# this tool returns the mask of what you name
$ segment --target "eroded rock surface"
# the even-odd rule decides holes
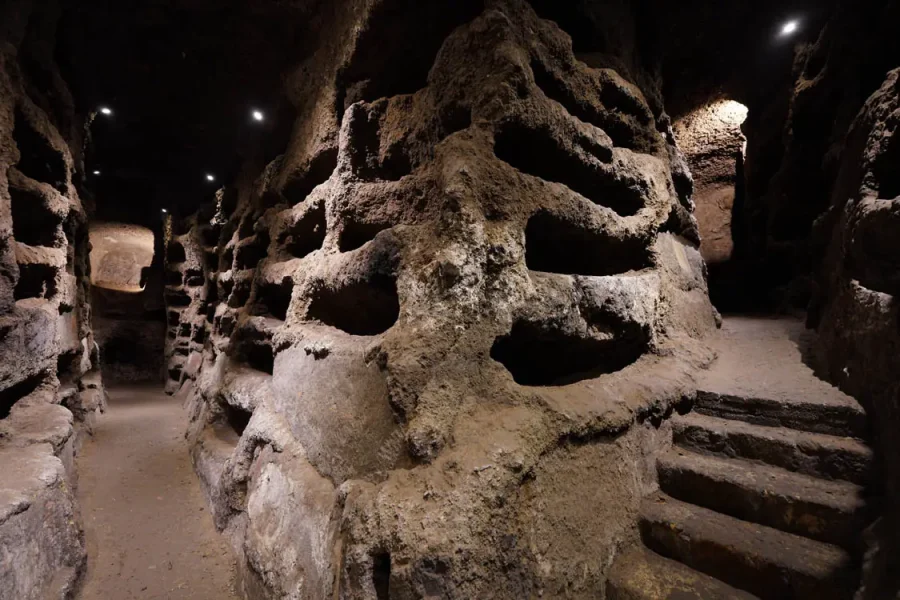
[[[736,101],[720,100],[709,104],[692,112],[674,124],[676,139],[690,166],[694,182],[695,213],[702,238],[701,253],[708,264],[714,265],[729,261],[734,251],[734,242],[732,229],[736,195],[742,188],[743,164],[746,139],[741,131],[741,125],[747,117],[747,108]]]
[[[0,598],[12,600],[69,597],[84,565],[85,551],[72,489],[77,482],[73,464],[74,453],[106,400],[98,370],[98,354],[91,330],[86,213],[74,183],[78,166],[78,141],[70,128],[75,119],[71,99],[52,60],[52,44],[43,35],[54,28],[58,10],[51,4],[15,2],[0,9],[0,134],[0,466]],[[36,86],[37,77],[48,77],[49,86]]]
[[[848,134],[830,210],[817,224],[820,234],[830,233],[828,249],[818,280],[819,330],[821,334],[818,350],[828,377],[862,402],[872,417],[871,424],[884,461],[887,510],[882,521],[871,532],[872,551],[866,592],[873,597],[889,597],[900,589],[895,558],[900,519],[896,509],[900,495],[900,451],[896,439],[896,428],[900,420],[900,321],[897,298],[900,293],[900,247],[896,235],[900,217],[900,182],[897,167],[900,162],[900,70],[892,70],[878,91],[868,99]]]
[[[693,389],[692,372],[710,357],[699,339],[715,326],[691,212],[690,180],[664,113],[650,108],[641,90],[609,69],[594,69],[574,58],[569,37],[518,0],[396,7],[394,2],[340,3],[321,13],[323,40],[288,81],[299,116],[288,152],[265,167],[248,164],[236,182],[220,191],[216,204],[184,223],[174,223],[167,246],[170,390],[189,400],[194,461],[213,506],[217,523],[232,538],[242,566],[244,591],[251,597],[308,598],[520,597],[598,597],[618,546],[636,538],[636,516],[641,497],[653,487],[652,449],[669,444],[670,432],[651,426]],[[420,44],[413,58],[402,44],[384,45],[386,36]],[[407,69],[383,69],[375,60],[402,60]]]
[[[146,282],[143,270],[152,264],[154,253],[154,234],[149,228],[119,223],[95,223],[90,226],[91,256],[91,277],[93,285],[113,290],[136,293],[144,289]]]

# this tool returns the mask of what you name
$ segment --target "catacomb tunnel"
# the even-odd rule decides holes
[[[900,597],[900,228],[900,1],[801,0],[716,3],[645,0],[265,0],[261,2],[9,0],[0,4],[0,600],[236,599],[265,600],[563,599],[660,600],[690,599],[881,600]]]

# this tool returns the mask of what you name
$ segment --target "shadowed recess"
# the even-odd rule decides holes
[[[237,270],[243,270],[257,267],[260,261],[267,257],[270,240],[267,232],[259,232],[252,241],[242,243],[236,250],[234,268]]]
[[[284,188],[282,194],[291,206],[298,204],[304,201],[315,188],[328,180],[337,166],[338,154],[337,149],[329,149],[314,157],[305,171],[294,175],[289,179]]]
[[[58,268],[43,264],[25,264],[19,266],[19,279],[15,287],[14,296],[16,300],[34,298],[51,299],[57,294],[57,280]]]
[[[615,275],[631,271],[638,271],[652,266],[652,255],[647,241],[634,238],[617,238],[601,232],[589,229],[579,224],[545,211],[541,211],[529,219],[525,232],[526,250],[526,264],[531,270],[555,273],[595,276]]]
[[[561,146],[560,142],[546,129],[534,128],[518,122],[509,122],[504,124],[496,135],[494,150],[497,157],[523,173],[563,185],[598,205],[608,207],[621,216],[635,215],[644,205],[644,193],[637,183],[617,178],[616,174],[607,171],[592,157],[589,163],[586,157],[578,156]]]
[[[49,210],[44,199],[39,195],[26,190],[10,186],[9,190],[11,202],[13,233],[16,240],[27,245],[54,247],[62,242],[60,223],[60,218]]]
[[[308,318],[317,320],[353,335],[374,335],[385,332],[397,321],[399,314],[399,303],[395,278],[383,275],[375,275],[371,279],[346,284],[336,289],[322,286],[315,293],[308,311]]]
[[[619,371],[636,361],[646,349],[646,343],[625,339],[592,339],[557,329],[552,326],[528,321],[517,321],[509,334],[496,339],[491,349],[491,357],[505,366],[517,383],[527,386],[554,386],[565,385]]]
[[[292,297],[293,287],[293,283],[291,279],[287,278],[278,284],[274,283],[258,283],[256,289],[256,301],[251,312],[254,315],[269,316],[279,320],[285,321]]]
[[[372,558],[372,580],[376,595],[376,600],[390,600],[391,554],[386,552],[381,552],[376,554]]]
[[[272,374],[274,369],[274,352],[272,348],[269,344],[258,342],[249,342],[242,344],[238,353],[238,357],[249,366],[254,369],[265,373]]]
[[[13,137],[21,156],[17,166],[23,174],[37,181],[49,184],[61,193],[67,193],[67,171],[64,159],[32,125],[21,110],[16,109]]]
[[[38,373],[14,385],[0,391],[0,419],[4,419],[8,417],[14,405],[20,400],[33,393],[45,380],[47,376],[45,373]]]
[[[389,228],[390,225],[375,223],[366,223],[357,219],[347,218],[344,222],[343,228],[340,233],[338,245],[341,252],[348,252],[359,248],[375,238],[377,234]]]
[[[221,406],[227,423],[237,436],[242,436],[252,416],[252,413],[240,407],[237,407],[227,403],[222,403]]]
[[[570,88],[547,69],[541,61],[535,59],[530,62],[535,82],[547,97],[561,104],[571,115],[604,131],[612,139],[615,146],[642,151],[650,151],[654,146],[654,136],[644,127],[634,127],[624,116],[594,105],[587,99],[574,93]],[[623,103],[618,103],[616,107],[621,108]]]
[[[186,255],[184,247],[180,242],[174,241],[170,241],[167,246],[166,253],[167,263],[171,264],[175,264],[183,262],[186,260]]]
[[[303,258],[321,248],[327,232],[327,227],[324,203],[311,208],[299,218],[297,222],[285,230],[279,238],[279,242],[294,258]]]

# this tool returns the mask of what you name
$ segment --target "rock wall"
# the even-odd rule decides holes
[[[723,100],[711,103],[689,114],[675,122],[674,131],[678,145],[690,166],[694,182],[694,193],[695,213],[702,237],[701,254],[708,265],[726,262],[731,259],[734,248],[732,232],[732,215],[735,209],[735,196],[742,172],[744,147],[746,140],[740,128],[747,115],[747,108],[734,101]]]
[[[205,226],[197,226],[197,218],[190,218],[186,223],[167,218],[165,232],[165,278],[166,328],[164,354],[165,388],[169,394],[179,390],[184,382],[193,382],[198,375],[203,358],[203,351],[210,334],[215,312],[219,304],[219,286],[217,282],[220,260],[217,244],[222,223],[211,223],[206,213]],[[231,292],[226,281],[224,292]],[[226,329],[223,334],[227,336],[231,332]],[[222,270],[230,274],[230,268]],[[229,296],[225,293],[226,302]]]
[[[890,72],[882,86],[865,104],[850,130],[843,152],[829,211],[816,225],[823,232],[830,232],[830,241],[819,277],[821,315],[819,319],[819,352],[828,377],[862,402],[867,409],[884,468],[884,516],[870,533],[872,545],[864,598],[894,598],[900,591],[900,562],[897,558],[900,538],[900,446],[896,433],[900,424],[900,307],[900,243],[897,236],[900,225],[900,69]]]
[[[520,0],[417,3],[389,0],[331,2],[316,16],[322,37],[287,82],[298,116],[286,154],[265,166],[248,163],[237,181],[220,191],[215,205],[183,223],[172,223],[167,248],[170,384],[190,405],[193,458],[220,527],[230,536],[239,555],[243,589],[250,598],[603,597],[607,571],[619,547],[636,539],[635,518],[640,497],[655,486],[652,464],[655,451],[671,442],[663,417],[693,391],[692,371],[711,357],[699,339],[714,327],[691,208],[691,180],[663,112],[651,109],[640,90],[610,69],[594,69],[574,58],[569,37]]]
[[[52,60],[52,39],[58,12],[52,3],[19,2],[5,3],[0,11],[0,251],[0,462],[3,466],[0,495],[0,597],[5,600],[69,597],[85,565],[85,549],[74,493],[75,479],[74,454],[105,400],[91,327],[89,249],[86,212],[77,192],[79,141],[71,98]]]
[[[154,254],[154,233],[148,228],[122,223],[92,223],[90,228],[91,252],[91,277],[93,285],[107,289],[135,293],[142,291],[146,285],[144,270],[152,265]]]
[[[58,15],[55,4],[19,1],[4,4],[0,11],[0,293],[0,461],[4,471],[0,483],[0,599],[66,598],[84,567],[85,551],[73,490],[76,483],[73,460],[81,439],[105,401],[90,324],[87,215],[77,192],[80,143],[71,97],[53,62],[53,33]]]

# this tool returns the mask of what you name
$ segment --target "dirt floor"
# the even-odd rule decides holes
[[[713,340],[713,346],[719,356],[712,368],[701,375],[700,388],[705,391],[716,392],[746,398],[768,398],[788,403],[809,402],[830,406],[846,406],[861,409],[857,401],[817,376],[810,365],[814,360],[811,349],[815,333],[806,329],[803,319],[788,317],[755,317],[734,315],[725,317],[720,333]]]
[[[184,434],[187,417],[179,402],[164,394],[160,386],[110,389],[109,411],[99,419],[93,439],[85,443],[78,459],[78,494],[84,517],[89,557],[88,570],[81,598],[85,600],[215,599],[222,600],[236,599],[234,559],[227,541],[216,532],[192,468]]]

